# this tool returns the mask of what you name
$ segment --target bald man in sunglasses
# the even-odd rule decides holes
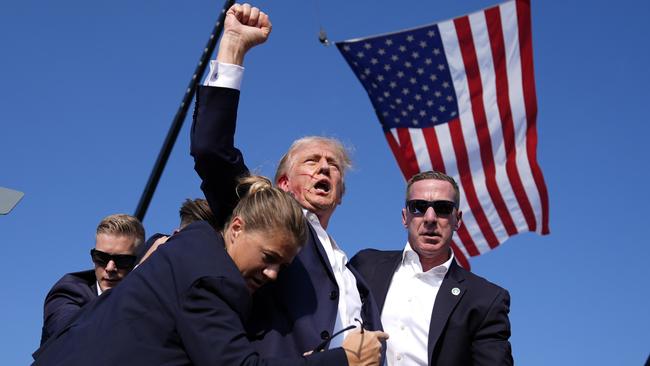
[[[144,228],[138,219],[132,216],[124,214],[117,214],[106,217],[99,223],[96,233],[95,247],[89,251],[95,267],[94,270],[90,270],[66,274],[54,285],[47,295],[44,304],[44,324],[42,329],[41,344],[64,327],[84,305],[91,301],[106,291],[118,285],[122,280],[134,267],[137,261],[136,250],[144,240]]]
[[[455,262],[451,244],[453,234],[460,226],[462,213],[459,209],[459,188],[454,179],[440,172],[428,171],[414,175],[408,182],[405,207],[402,211],[402,222],[408,233],[408,240],[403,250],[395,251],[363,250],[353,257],[350,262],[366,280],[378,304],[384,329],[390,336],[387,342],[386,365],[435,365],[439,366],[470,365],[513,365],[511,354],[509,312],[509,295],[507,291],[465,270]]]

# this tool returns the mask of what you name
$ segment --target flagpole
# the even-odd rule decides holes
[[[182,126],[196,91],[199,80],[204,73],[209,61],[210,57],[214,50],[217,41],[223,30],[223,25],[227,10],[234,4],[235,0],[226,0],[224,6],[212,31],[208,41],[190,81],[164,142],[140,199],[134,215],[141,221],[143,220],[156,188]]]

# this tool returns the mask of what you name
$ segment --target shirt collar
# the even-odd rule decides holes
[[[412,248],[409,242],[407,241],[405,248],[402,254],[401,266],[408,266],[412,268],[417,273],[422,273],[426,275],[430,274],[434,274],[440,276],[444,276],[448,271],[454,258],[453,250],[449,247],[450,256],[448,260],[441,264],[430,269],[429,271],[423,272],[422,266],[418,255]]]

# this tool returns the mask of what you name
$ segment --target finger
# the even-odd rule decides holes
[[[378,339],[381,340],[385,340],[389,338],[389,334],[381,331],[377,331],[376,334]]]
[[[248,24],[250,17],[251,12],[251,8],[250,4],[246,3],[244,3],[241,7],[241,18],[239,19],[241,23],[245,25]]]
[[[259,8],[255,7],[252,7],[251,10],[249,19],[247,23],[246,24],[250,26],[256,26],[258,22],[260,14],[260,12]]]
[[[233,15],[237,18],[239,19],[238,13],[239,15],[241,11],[241,5],[239,4],[234,4],[234,5],[230,7],[231,8],[227,11],[227,15]]]

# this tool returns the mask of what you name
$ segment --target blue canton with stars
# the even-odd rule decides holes
[[[378,117],[385,131],[394,128],[424,128],[448,122],[458,116],[458,104],[437,24],[416,29],[354,41],[336,43],[338,48],[368,93]]]

